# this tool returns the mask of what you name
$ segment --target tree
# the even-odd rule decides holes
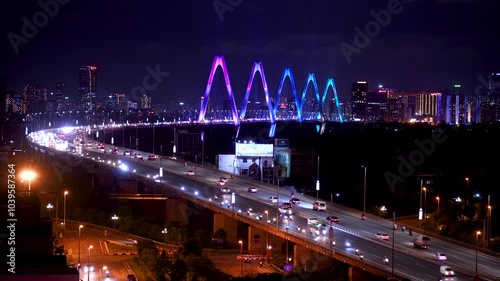
[[[157,262],[158,256],[158,250],[155,246],[153,242],[148,240],[142,240],[144,241],[139,241],[137,244],[138,254],[139,260],[148,268],[154,268]]]
[[[212,237],[215,238],[224,240],[227,239],[228,233],[222,228],[217,229],[213,234]]]
[[[85,212],[84,220],[89,223],[95,224],[96,218],[97,210],[93,208],[89,209]]]
[[[189,231],[185,228],[173,228],[167,235],[170,241],[175,244],[179,245],[184,243],[190,236],[190,235]]]
[[[197,256],[201,256],[203,251],[203,250],[199,242],[196,238],[191,238],[184,242],[182,248],[182,256],[185,258],[191,255]]]
[[[109,214],[105,212],[98,212],[96,216],[96,224],[101,225],[107,225],[107,224],[109,220]]]
[[[202,248],[210,246],[211,237],[210,236],[210,232],[204,229],[200,229],[195,232],[195,238],[199,240]]]
[[[203,256],[199,255],[190,255],[186,260],[189,269],[191,280],[215,280],[222,281],[229,280],[229,276],[218,269],[215,266],[211,260]]]
[[[129,205],[127,204],[123,205],[118,206],[117,211],[117,215],[121,217],[129,216],[133,216],[132,211]]]
[[[178,259],[176,259],[168,269],[168,273],[170,276],[170,280],[173,281],[185,281],[187,278],[188,268],[187,264],[184,260]]]

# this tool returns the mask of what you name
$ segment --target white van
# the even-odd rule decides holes
[[[320,211],[326,211],[326,203],[322,201],[314,201],[313,206],[313,210]]]

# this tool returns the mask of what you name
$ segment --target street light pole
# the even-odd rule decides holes
[[[240,277],[243,277],[243,258],[242,254],[243,248],[243,241],[241,240],[239,240],[240,248]]]
[[[491,218],[492,220],[491,213],[492,209],[491,211],[490,199],[490,195],[488,195],[488,207],[487,205],[488,210],[486,211],[488,211],[487,216],[488,214],[487,222],[488,232],[486,233],[487,239],[487,249],[489,249],[489,246],[491,238]]]
[[[316,187],[317,195],[317,199],[319,199],[319,191],[320,187],[319,172],[319,166],[320,168],[319,164],[320,156],[318,156],[317,159],[317,176]]]
[[[269,232],[267,230],[266,232],[266,265],[267,267],[268,255],[269,245],[268,236]],[[265,211],[266,217],[266,223],[269,223],[269,213],[266,209]]]
[[[119,217],[115,214],[114,214],[111,219],[113,220],[114,229],[116,229],[116,221],[118,218]]]
[[[165,236],[164,240],[165,244],[164,242],[165,251],[167,251],[167,237],[168,231],[166,227],[165,227],[163,231],[162,229],[162,234],[166,235]]]
[[[154,156],[155,152],[155,125],[153,122],[153,151],[152,153]]]
[[[424,195],[424,208],[423,206],[424,214],[424,219],[426,219],[426,210],[427,212],[426,207],[426,198],[427,188],[425,187],[423,187]]]
[[[466,204],[468,207],[469,203],[468,191],[469,187],[469,178],[467,177],[465,178],[466,182]]]
[[[53,208],[53,204],[52,206],[49,202],[47,206],[47,207],[49,214],[49,219],[51,217],[50,213],[52,208]]]
[[[83,225],[80,225],[78,231],[78,265],[80,269],[81,262],[80,255],[81,239],[81,230],[83,227]]]
[[[421,229],[422,217],[423,213],[422,208],[422,201],[423,185],[423,179],[420,179],[420,206],[418,215],[419,223],[419,229]]]
[[[366,189],[367,181],[366,183],[367,173],[367,166],[364,165],[360,166],[364,168],[364,188],[363,211],[363,215],[366,214]]]
[[[288,219],[286,219],[286,271],[288,271],[289,256],[288,243],[288,229],[289,231]]]
[[[160,161],[160,184],[162,184],[163,173],[162,158],[162,145],[160,145],[160,157],[159,155]]]
[[[138,151],[138,125],[136,125],[136,140],[135,138],[136,151]]]
[[[476,233],[476,242],[475,259],[475,276],[479,275],[478,274],[478,236],[482,234],[480,233],[482,232],[478,231]]]
[[[68,194],[68,191],[64,191],[64,204],[63,219],[63,227],[65,230],[65,226],[66,210],[66,198]]]
[[[392,240],[392,275],[394,275],[394,251],[395,235],[395,228],[396,227],[392,227],[392,233],[393,231]],[[395,225],[395,212],[393,212],[393,226]]]
[[[437,203],[438,201],[437,217],[437,230],[436,230],[439,234],[439,225],[440,221],[439,220],[440,204],[440,198],[438,197],[436,197]]]
[[[91,244],[88,248],[88,260],[87,267],[88,277],[88,281],[90,281],[90,270],[91,272],[90,268],[91,270],[90,263],[90,251],[93,247]]]

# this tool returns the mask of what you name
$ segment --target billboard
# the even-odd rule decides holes
[[[241,157],[273,157],[273,144],[265,144],[245,143],[236,143],[236,150],[235,152],[236,156]]]

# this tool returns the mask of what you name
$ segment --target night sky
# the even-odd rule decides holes
[[[155,104],[169,100],[191,102],[197,101],[204,91],[214,55],[223,54],[226,60],[232,85],[237,97],[237,104],[241,103],[253,62],[262,60],[271,94],[274,97],[284,67],[291,67],[295,78],[298,92],[302,92],[308,72],[315,72],[321,93],[327,77],[335,77],[341,100],[350,100],[351,82],[366,80],[372,89],[378,85],[411,91],[451,88],[453,84],[462,84],[471,94],[479,83],[478,76],[488,77],[488,73],[500,71],[500,42],[498,28],[498,9],[491,0],[401,0],[401,8],[369,43],[351,55],[349,64],[339,47],[342,42],[354,46],[355,26],[362,29],[374,19],[370,12],[384,10],[395,0],[300,1],[262,0],[161,0],[140,1],[136,0],[60,0],[59,10],[24,44],[19,44],[17,55],[9,40],[9,31],[22,37],[23,16],[33,23],[33,15],[42,9],[36,1],[7,1],[0,13],[3,22],[0,28],[3,38],[1,42],[0,75],[7,76],[8,89],[20,92],[24,82],[39,83],[53,91],[57,82],[66,83],[66,95],[75,96],[78,88],[78,70],[80,65],[96,65],[98,69],[97,95],[101,97],[115,92],[128,93],[136,86],[141,85],[148,65],[154,69],[158,64],[161,71],[171,73],[157,87],[149,92]],[[230,8],[224,12],[217,12],[214,3],[221,9]],[[221,83],[216,90],[222,94],[224,89]]]

